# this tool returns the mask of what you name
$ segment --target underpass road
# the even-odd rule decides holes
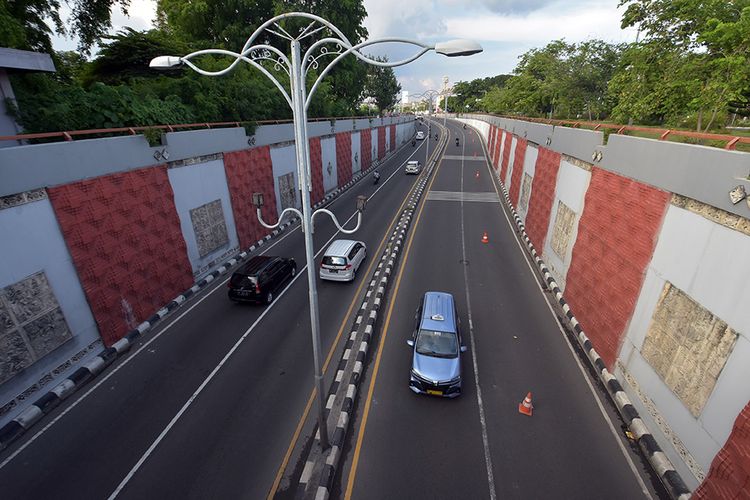
[[[652,478],[641,457],[623,443],[616,417],[588,378],[558,324],[504,214],[477,133],[449,122],[451,137],[443,160],[436,173],[411,232],[381,328],[379,349],[368,369],[334,496],[361,499],[404,498],[657,498],[663,491],[651,484]],[[430,290],[451,292],[456,299],[467,352],[462,355],[464,392],[460,398],[448,400],[413,394],[408,387],[411,351],[405,342],[412,333],[414,314],[423,293]],[[520,414],[517,407],[529,390],[533,396],[534,413],[531,417]],[[483,193],[479,197],[496,201],[461,201],[461,193]],[[481,243],[482,232],[488,231],[489,244]],[[455,147],[455,136],[461,137],[461,147]],[[436,197],[436,190],[454,194]]]
[[[313,375],[306,276],[303,272],[258,322],[266,307],[231,303],[226,296],[226,276],[163,320],[159,328],[149,333],[129,354],[116,361],[107,371],[62,404],[18,442],[0,454],[0,478],[3,499],[71,498],[100,499],[109,497],[121,485],[120,498],[264,498],[270,489],[313,386]],[[424,163],[425,146],[422,140],[416,149],[408,144],[379,169],[382,175],[380,185],[374,186],[370,175],[328,206],[343,222],[353,214],[357,195],[371,196],[361,229],[351,237],[365,241],[368,247],[367,266],[415,177],[404,175],[401,167],[413,153]],[[328,353],[342,323],[348,324],[347,312],[366,276],[360,272],[355,283],[318,283],[323,354]],[[272,255],[294,256],[301,271],[305,263],[302,236],[297,228],[260,249]],[[316,218],[315,249],[320,252],[337,231],[328,218]]]

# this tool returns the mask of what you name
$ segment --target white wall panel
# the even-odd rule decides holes
[[[206,162],[168,169],[168,176],[174,192],[174,198],[182,232],[187,246],[188,256],[195,276],[199,276],[209,271],[211,266],[235,253],[239,250],[239,244],[223,161],[219,160],[214,160]],[[195,233],[189,211],[217,199],[221,201],[228,238],[227,244],[202,257],[200,257]]]

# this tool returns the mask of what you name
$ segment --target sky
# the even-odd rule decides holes
[[[635,29],[620,30],[620,22],[623,10],[616,7],[620,0],[422,0],[415,2],[400,0],[363,0],[368,16],[365,23],[370,39],[396,37],[422,41],[429,44],[457,38],[472,38],[483,46],[484,52],[470,57],[448,58],[430,52],[410,64],[394,68],[396,76],[403,89],[413,95],[432,89],[441,89],[443,77],[448,76],[449,84],[512,72],[518,61],[518,57],[530,49],[542,47],[553,40],[562,39],[572,43],[595,39],[617,43],[634,41],[636,37]],[[113,10],[114,31],[126,25],[138,30],[151,28],[155,14],[155,0],[131,0],[128,18],[117,9]],[[392,61],[401,60],[414,54],[416,47],[405,44],[384,44],[373,45],[368,51],[374,55],[386,56]],[[75,49],[76,41],[57,37],[52,40],[56,50]]]

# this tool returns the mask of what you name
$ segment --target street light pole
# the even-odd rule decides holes
[[[304,168],[298,168],[299,182],[301,187],[302,207],[302,223],[305,245],[310,311],[311,331],[313,350],[314,376],[318,402],[318,417],[321,448],[326,449],[329,445],[327,426],[325,422],[325,402],[324,379],[322,371],[320,349],[320,326],[317,287],[314,259],[313,228],[310,194],[312,187],[309,164],[309,151],[306,125],[307,121],[307,114],[305,104],[305,80],[302,74],[301,47],[298,40],[293,40],[291,44],[292,60],[291,68],[292,72],[291,83],[292,90],[293,116],[297,117],[294,121],[295,145],[297,160],[297,164]]]
[[[483,51],[478,43],[468,40],[455,40],[429,45],[416,41],[399,38],[385,38],[352,45],[341,31],[327,20],[313,14],[294,12],[277,16],[265,22],[255,30],[239,53],[222,49],[212,49],[200,50],[184,56],[159,56],[150,61],[150,67],[162,69],[170,68],[184,64],[199,73],[208,76],[218,76],[226,74],[242,61],[250,64],[267,76],[281,92],[292,111],[299,187],[301,192],[302,212],[294,208],[287,208],[279,215],[278,222],[272,225],[264,222],[261,216],[260,205],[256,203],[258,219],[264,227],[272,229],[278,227],[287,212],[297,213],[301,218],[304,235],[308,282],[315,383],[318,402],[318,420],[321,448],[329,448],[329,442],[325,417],[325,396],[320,358],[320,327],[313,244],[314,218],[321,213],[330,216],[339,231],[350,235],[360,227],[364,200],[358,200],[358,218],[356,227],[350,231],[342,228],[333,213],[322,208],[312,213],[310,195],[312,186],[307,128],[307,109],[318,86],[336,63],[350,53],[367,64],[384,67],[394,67],[410,63],[431,50],[450,57],[471,55]],[[370,58],[361,53],[361,49],[374,44],[394,42],[410,44],[419,48],[416,54],[400,61],[386,62]],[[200,68],[190,60],[206,54],[233,57],[234,61],[226,68],[216,71],[208,71]],[[291,58],[272,45],[265,43],[254,44],[264,31],[267,37],[273,35],[289,41]],[[289,18],[301,19],[310,22],[295,35],[289,34],[280,23]],[[319,68],[320,60],[335,56],[319,73],[310,90],[306,91],[306,79],[309,70]],[[289,78],[289,92],[274,76],[266,66],[270,65],[276,71],[284,71]],[[312,44],[303,55],[300,40],[322,32],[325,36]],[[252,197],[262,203],[262,196]]]

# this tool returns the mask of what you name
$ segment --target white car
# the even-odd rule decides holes
[[[425,133],[422,131],[418,131],[416,134],[416,139],[419,140],[424,140],[425,138]]]
[[[415,160],[411,160],[407,162],[405,169],[405,174],[419,174],[421,170],[421,164],[419,161]]]
[[[351,240],[335,240],[327,249],[321,263],[319,275],[321,279],[336,281],[354,281],[357,271],[366,257],[366,246],[364,242]]]

